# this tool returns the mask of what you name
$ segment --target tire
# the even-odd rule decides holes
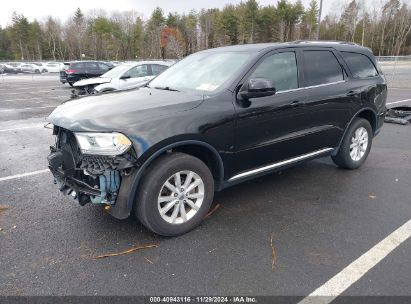
[[[68,84],[72,87],[73,87],[73,83],[72,82],[68,82]]]
[[[342,168],[349,169],[356,169],[360,167],[365,161],[370,151],[372,145],[373,133],[372,128],[368,120],[361,118],[355,118],[346,133],[339,149],[338,153],[332,157],[333,162],[338,166]]]
[[[190,155],[182,153],[169,153],[160,157],[148,168],[143,178],[134,206],[134,210],[135,214],[142,224],[152,231],[163,236],[177,236],[186,233],[199,225],[209,210],[214,197],[214,183],[212,175],[208,167],[200,160]],[[175,191],[173,192],[165,185],[167,181],[173,186],[177,185],[175,178],[178,172],[180,175],[181,188],[178,193]],[[184,191],[180,192],[184,187],[187,189],[197,183],[201,183],[192,189],[188,197],[184,196]],[[163,202],[159,202],[160,195],[167,200]],[[191,177],[190,183],[185,184],[190,173]],[[186,216],[184,220],[181,205],[183,206]],[[160,208],[166,210],[162,216],[160,213]],[[199,197],[193,199],[193,194]],[[196,209],[189,207],[195,205]]]

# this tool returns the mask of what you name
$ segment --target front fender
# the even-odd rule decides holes
[[[143,158],[139,157],[138,164],[139,168],[133,172],[130,176],[126,176],[122,181],[121,187],[119,193],[116,203],[109,211],[110,214],[116,218],[121,219],[125,219],[130,215],[137,193],[138,186],[145,171],[150,164],[159,156],[170,149],[186,145],[196,145],[204,147],[211,151],[219,164],[219,174],[220,178],[217,182],[221,183],[224,176],[224,168],[222,159],[216,149],[209,144],[203,141],[195,140],[184,140],[164,145],[153,153],[149,153],[148,149]]]

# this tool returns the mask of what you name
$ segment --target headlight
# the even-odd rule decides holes
[[[129,149],[132,144],[130,140],[124,135],[120,133],[82,133],[75,133],[75,135],[81,150],[83,154],[107,155],[114,156],[119,155],[125,152]]]

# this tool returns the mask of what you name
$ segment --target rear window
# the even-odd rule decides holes
[[[316,50],[314,51],[303,51],[304,65],[304,78],[307,86],[311,86],[324,84],[336,82],[344,80],[344,73],[342,68],[332,51],[320,50]]]
[[[350,70],[355,78],[363,78],[374,77],[378,75],[378,73],[374,65],[370,59],[365,55],[357,53],[347,52],[341,52],[342,56],[346,62]]]

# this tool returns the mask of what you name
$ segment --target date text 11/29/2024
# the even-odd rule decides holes
[[[221,296],[193,296],[195,297],[187,296],[176,297],[172,296],[160,296],[156,297],[150,297],[149,302],[152,303],[259,303],[255,297],[241,296],[233,296],[229,297]]]

